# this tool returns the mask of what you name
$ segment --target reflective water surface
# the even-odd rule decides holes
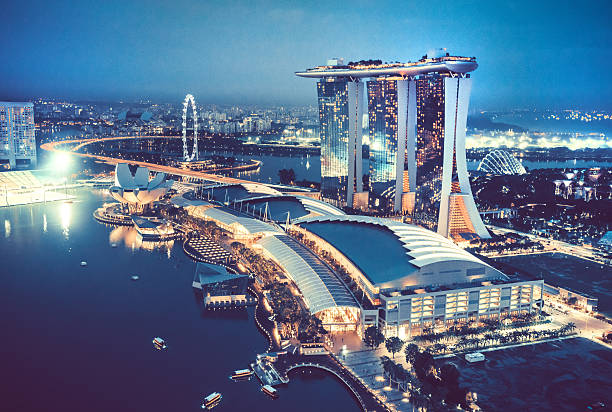
[[[267,342],[257,330],[252,319],[252,310],[204,312],[200,304],[201,296],[194,294],[191,285],[195,264],[184,255],[179,241],[154,247],[140,242],[130,228],[114,228],[100,224],[93,219],[92,212],[108,199],[104,194],[83,189],[75,192],[77,199],[71,203],[60,202],[0,209],[0,222],[4,222],[0,243],[0,251],[3,261],[1,270],[0,327],[2,339],[0,350],[2,411],[52,410],[75,411],[179,411],[198,410],[202,398],[215,390],[224,394],[223,402],[214,410],[266,410],[271,411],[358,410],[358,405],[343,385],[330,375],[319,372],[292,374],[289,386],[279,388],[280,399],[272,400],[261,394],[256,378],[248,382],[234,383],[227,379],[232,370],[243,368],[267,347]],[[167,339],[167,351],[156,351],[150,342],[155,335]],[[130,279],[134,273],[141,277],[137,282]],[[87,266],[81,268],[80,261],[87,261]]]

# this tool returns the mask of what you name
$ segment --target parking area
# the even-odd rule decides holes
[[[457,357],[439,360],[440,364],[447,362],[455,362],[461,373],[461,385],[467,387],[478,394],[478,404],[486,411],[528,410],[547,411],[588,411],[587,407],[596,402],[604,402],[608,408],[612,405],[612,351],[601,345],[583,338],[569,339],[486,352],[486,361],[474,364]]]

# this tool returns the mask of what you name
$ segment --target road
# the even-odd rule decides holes
[[[558,252],[589,260],[599,264],[608,264],[608,262],[596,254],[597,250],[589,247],[580,246],[557,240],[547,238],[532,234],[495,226],[487,226],[491,229],[497,232],[506,233],[513,233],[528,237],[528,238],[545,246],[545,250],[540,252],[512,254],[510,253],[500,253],[499,256],[493,256],[495,257],[510,256],[524,254],[533,254]]]

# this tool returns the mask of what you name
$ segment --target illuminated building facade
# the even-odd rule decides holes
[[[37,162],[33,104],[28,102],[0,102],[0,168],[5,169],[17,169],[36,168]]]
[[[327,201],[338,206],[353,206],[353,198],[355,191],[361,192],[363,184],[362,167],[362,117],[363,83],[358,81],[351,81],[345,78],[329,78],[320,80],[317,84],[320,127],[321,149],[321,195]]]
[[[454,238],[466,233],[473,233],[482,238],[490,237],[479,215],[471,192],[465,152],[465,135],[469,100],[471,89],[471,79],[469,75],[455,76],[450,73],[432,73],[422,76],[416,80],[417,122],[416,163],[417,173],[416,180],[415,221],[445,236]]]
[[[469,73],[478,67],[475,58],[451,56],[443,48],[430,52],[417,62],[384,64],[379,61],[370,60],[344,65],[338,62],[296,73],[300,77],[318,78],[319,109],[321,129],[322,197],[336,204],[351,206],[353,193],[360,192],[361,177],[360,94],[360,78],[373,78],[368,83],[368,117],[370,125],[370,191],[369,208],[382,212],[403,212],[412,215],[414,221],[447,237],[456,237],[469,233],[485,238],[491,237],[481,220],[471,193],[465,153],[465,134],[471,83]]]
[[[369,166],[369,181],[370,185],[369,208],[383,212],[396,212],[402,209],[402,193],[409,190],[409,179],[407,155],[407,141],[410,140],[412,152],[414,148],[414,113],[416,108],[415,101],[415,88],[414,81],[382,77],[367,82],[370,151]]]

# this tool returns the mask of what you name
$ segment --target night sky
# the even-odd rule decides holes
[[[612,3],[605,1],[388,1],[312,2],[169,0],[164,1],[66,0],[14,0],[1,2],[0,16],[0,100],[28,99],[41,96],[86,100],[135,100],[180,101],[186,92],[192,92],[200,103],[239,104],[243,103],[316,104],[314,80],[295,78],[295,71],[325,63],[327,58],[338,56],[350,60],[377,58],[387,61],[417,60],[430,48],[445,47],[453,54],[477,57],[480,65],[474,76],[472,108],[497,109],[518,107],[612,109],[612,81],[609,72],[612,65]]]

